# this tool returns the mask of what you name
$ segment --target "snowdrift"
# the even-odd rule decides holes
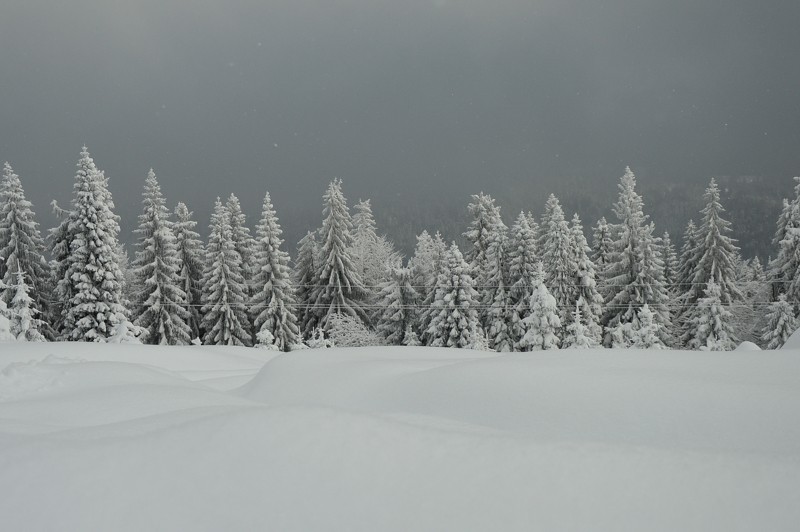
[[[6,530],[361,530],[366,531],[437,530],[794,530],[800,513],[800,352],[794,350],[715,353],[662,351],[568,351],[507,355],[432,348],[373,348],[309,350],[282,355],[248,348],[117,346],[82,344],[0,344],[0,510]]]

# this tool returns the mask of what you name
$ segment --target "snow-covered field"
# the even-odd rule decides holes
[[[800,350],[727,352],[564,351],[506,355],[428,348],[379,348],[308,350],[282,355],[247,348],[118,346],[58,343],[54,344],[0,344],[0,529],[11,531],[66,530],[391,531],[676,530],[797,530],[800,517]]]

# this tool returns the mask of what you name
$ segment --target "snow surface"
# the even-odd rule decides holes
[[[0,512],[3,530],[202,530],[347,531],[716,530],[796,530],[800,512],[800,350],[716,352],[577,350],[498,355],[465,350],[397,347],[307,350],[286,354],[246,348],[21,343],[0,345]]]

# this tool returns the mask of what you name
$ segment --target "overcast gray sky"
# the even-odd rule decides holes
[[[154,167],[171,204],[184,199],[197,213],[204,237],[213,197],[237,192],[249,214],[256,215],[265,189],[270,189],[280,217],[296,225],[319,223],[323,186],[333,177],[343,177],[347,197],[376,197],[376,209],[393,198],[435,209],[449,189],[465,204],[468,194],[483,190],[500,197],[517,188],[530,195],[530,209],[539,212],[544,201],[530,185],[546,178],[570,177],[588,185],[615,181],[629,163],[643,180],[706,180],[714,175],[800,175],[800,2],[789,0],[457,0],[245,0],[71,1],[5,0],[0,8],[0,157],[14,164],[45,226],[51,225],[46,202],[68,199],[80,146],[85,142],[101,168],[106,171],[127,231],[138,212],[141,188],[148,168]]]

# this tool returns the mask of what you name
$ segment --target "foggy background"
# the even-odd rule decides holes
[[[712,175],[721,179],[726,207],[745,255],[768,253],[781,198],[791,194],[794,175],[800,174],[799,2],[740,0],[499,0],[194,1],[174,0],[131,2],[88,0],[69,2],[5,1],[0,5],[0,160],[8,160],[19,174],[44,230],[56,224],[48,204],[51,199],[68,202],[81,144],[85,144],[108,177],[122,223],[122,239],[131,242],[146,171],[153,166],[170,205],[183,200],[193,211],[204,239],[214,197],[237,193],[253,226],[265,191],[270,190],[291,253],[303,232],[321,224],[321,195],[330,179],[341,176],[350,205],[360,198],[371,198],[380,229],[408,252],[418,231],[441,229],[447,238],[457,238],[465,228],[469,195],[483,190],[496,198],[508,223],[521,208],[539,214],[550,191],[559,195],[568,214],[577,209],[587,227],[609,212],[624,167],[631,164],[659,234],[668,228],[677,241],[690,215],[697,220],[702,191]]]

